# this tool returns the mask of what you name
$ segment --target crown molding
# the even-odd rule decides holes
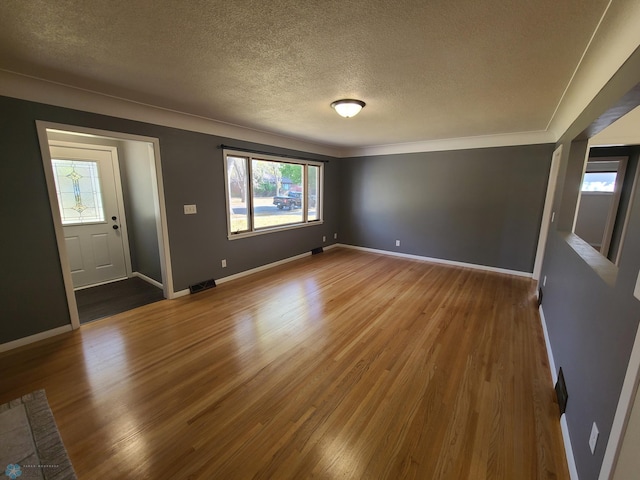
[[[0,69],[0,95],[51,105],[74,109],[148,123],[240,140],[306,152],[336,157],[340,157],[341,149],[330,145],[322,145],[281,135],[222,122],[212,119],[150,105],[42,79]]]
[[[557,139],[553,133],[548,131],[534,131],[532,132],[524,132],[470,137],[466,137],[406,143],[342,149],[343,156],[354,157],[429,152],[470,149],[540,144],[556,143]]]
[[[640,2],[625,2],[615,3],[609,2],[573,74],[566,87],[547,128],[560,139],[590,103],[629,59],[640,46],[640,30],[637,25],[640,20]]]
[[[469,149],[535,144],[554,143],[558,140],[550,131],[539,131],[457,138],[372,146],[356,147],[324,145],[285,136],[226,123],[212,119],[150,105],[12,72],[0,69],[0,95],[46,104],[186,130],[311,153],[325,155],[337,158]]]

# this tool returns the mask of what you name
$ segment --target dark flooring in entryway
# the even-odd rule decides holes
[[[81,324],[120,313],[148,304],[156,302],[163,299],[163,291],[155,286],[137,277],[127,279],[81,290],[75,292]]]

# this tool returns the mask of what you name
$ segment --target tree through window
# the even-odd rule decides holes
[[[322,220],[321,211],[321,193],[322,163],[300,160],[287,160],[263,155],[255,156],[225,150],[224,155],[225,161],[226,185],[228,212],[228,232],[230,237],[239,236],[282,228],[305,225]]]

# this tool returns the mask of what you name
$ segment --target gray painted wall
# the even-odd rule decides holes
[[[342,243],[532,273],[553,148],[552,144],[369,157],[345,159],[341,167],[341,182],[340,239]],[[395,239],[401,240],[400,248],[395,246]]]
[[[149,154],[149,145],[143,142],[123,141],[121,148],[124,160],[120,165],[124,193],[128,235],[130,246],[132,270],[162,283],[162,278],[154,196],[154,170],[152,164],[153,160]]]
[[[6,229],[0,244],[0,343],[69,324],[68,310],[56,245],[54,229],[33,114],[28,105],[20,109],[15,108],[15,101],[7,101],[0,97],[0,149],[2,157],[0,161],[0,200],[1,218],[10,229]]]
[[[614,195],[613,193],[600,193],[582,192],[580,198],[580,203],[574,233],[598,250],[601,246],[612,204]]]
[[[553,210],[557,212],[556,223],[551,225],[541,278],[548,277],[544,288],[543,307],[556,368],[563,368],[569,395],[566,416],[577,469],[581,480],[593,480],[598,478],[640,317],[640,302],[633,297],[633,290],[640,267],[640,195],[631,203],[630,220],[618,268],[609,262],[596,261],[587,255],[578,253],[581,248],[573,248],[569,243],[581,244],[570,232],[585,159],[586,145],[584,141],[571,141],[594,120],[616,102],[640,80],[640,52],[637,51],[585,109],[559,142],[564,147]],[[595,420],[601,432],[594,456],[590,452],[588,443],[591,426]]]
[[[220,278],[306,252],[323,244],[321,236],[326,235],[328,245],[334,242],[332,233],[337,232],[338,182],[336,161],[325,164],[325,183],[324,224],[231,241],[227,240],[222,152],[218,147],[221,143],[279,153],[296,154],[288,150],[171,128],[57,107],[0,96],[0,144],[2,155],[0,166],[0,202],[3,220],[11,227],[11,234],[3,235],[0,251],[1,278],[0,303],[2,310],[0,324],[0,344],[69,324],[69,317],[35,122],[40,120],[158,138],[160,142],[168,228],[175,290],[182,290],[195,283],[211,278]],[[198,215],[184,216],[183,204],[197,203]],[[306,157],[322,159],[327,157],[297,152]],[[220,261],[225,258],[229,268],[222,269]]]

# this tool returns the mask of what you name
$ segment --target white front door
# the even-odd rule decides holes
[[[115,150],[110,148],[73,147],[51,144],[50,149],[57,196],[74,288],[77,288],[127,278],[127,265],[125,255],[125,231],[121,222],[123,212],[120,197]]]

